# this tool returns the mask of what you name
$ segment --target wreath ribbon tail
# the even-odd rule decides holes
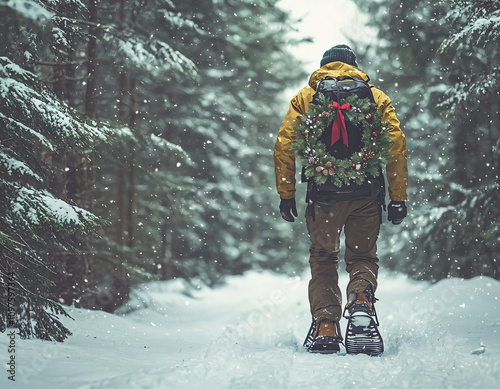
[[[342,132],[343,143],[348,147],[348,138],[345,121],[341,110],[350,110],[350,104],[348,103],[341,105],[337,102],[334,101],[332,104],[333,109],[337,110],[336,116],[332,125],[332,134],[331,147],[335,143],[340,139],[340,133]]]

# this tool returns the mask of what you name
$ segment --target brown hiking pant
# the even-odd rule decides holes
[[[343,227],[345,236],[345,255],[346,269],[350,276],[350,280],[347,289],[347,295],[352,292],[358,293],[364,291],[368,284],[372,285],[374,292],[377,286],[378,263],[376,242],[379,234],[381,221],[380,206],[376,200],[356,200],[337,203],[333,206],[308,205],[306,212],[306,221],[311,243],[310,254],[311,279],[309,285],[309,297],[311,312],[316,321],[327,320],[339,321],[342,314],[342,297],[338,282],[338,275],[340,244],[340,235]],[[314,207],[314,219],[310,211]]]

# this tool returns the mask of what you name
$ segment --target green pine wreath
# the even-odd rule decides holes
[[[305,169],[305,176],[313,179],[319,185],[325,184],[329,178],[337,188],[354,183],[359,184],[363,183],[368,175],[375,177],[379,176],[381,168],[385,166],[390,159],[389,147],[392,143],[386,123],[381,122],[382,115],[380,111],[373,112],[371,100],[367,98],[361,100],[356,94],[340,100],[340,105],[349,104],[351,108],[342,110],[345,122],[363,128],[362,141],[363,146],[359,152],[355,152],[349,159],[338,159],[328,153],[326,146],[321,140],[321,136],[325,128],[331,128],[338,111],[332,106],[333,100],[326,98],[323,94],[319,94],[317,103],[310,103],[307,112],[300,119],[300,123],[293,126],[297,136],[290,148]]]

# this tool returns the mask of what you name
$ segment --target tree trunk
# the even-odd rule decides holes
[[[85,99],[85,114],[92,119],[96,119],[97,77],[97,42],[96,35],[97,31],[96,27],[92,26],[89,29],[87,53],[87,83]],[[97,0],[89,0],[89,21],[92,23],[97,23]]]
[[[52,154],[52,166],[54,171],[53,180],[50,184],[52,193],[58,197],[67,198],[80,208],[91,209],[92,201],[91,195],[92,191],[92,176],[86,156],[64,148]],[[54,269],[59,276],[52,292],[65,304],[78,303],[85,289],[86,274],[88,270],[88,263],[87,254],[89,250],[88,238],[80,237],[74,237],[81,254],[63,252],[57,253],[51,253]],[[76,72],[73,53],[71,49],[64,60],[55,66],[53,73],[53,89],[56,95],[71,106],[75,107],[76,95]],[[63,16],[73,17],[77,16],[77,10],[69,5],[59,5],[59,11]],[[91,17],[96,18],[96,8],[91,12]],[[89,71],[95,76],[95,65]],[[87,103],[85,109],[87,114]],[[95,0],[90,2],[95,4]],[[88,54],[93,52],[89,50]]]
[[[135,239],[136,213],[136,190],[137,182],[136,159],[136,152],[135,145],[131,144],[130,148],[128,164],[128,189],[127,196],[128,194],[127,222],[127,246],[132,249],[135,245],[134,237]],[[130,101],[129,122],[129,126],[132,131],[135,129],[136,125],[137,99],[136,101],[137,87],[137,82],[136,78],[132,78],[130,88]]]
[[[159,272],[161,275],[161,279],[168,280],[174,278],[175,274],[175,267],[173,263],[172,245],[173,235],[171,230],[169,227],[169,219],[165,218],[163,224],[162,222],[161,231],[162,241],[160,257],[160,266]],[[163,206],[168,209],[169,205],[167,201],[163,202]]]
[[[116,240],[121,246],[125,241],[125,228],[127,217],[126,207],[127,201],[127,183],[126,166],[127,160],[124,146],[120,145],[118,159],[118,167],[116,172],[117,192],[117,208],[118,212],[116,224]],[[119,121],[122,123],[126,123],[127,111],[127,105],[125,99],[127,87],[126,83],[127,79],[126,72],[122,67],[119,72],[119,77],[118,82],[119,86],[118,107],[118,112],[117,116]]]
[[[66,183],[67,196],[76,206],[93,212],[93,192],[94,180],[90,149],[86,152],[76,152],[72,150],[68,150],[66,157],[67,166]],[[66,262],[67,280],[66,293],[69,297],[68,305],[74,302],[78,305],[82,296],[88,288],[89,276],[89,255],[91,244],[91,236],[78,236],[74,238],[81,253],[71,255]],[[87,79],[84,110],[85,115],[92,119],[96,118],[96,108],[97,44],[95,27],[89,27],[87,51]],[[73,86],[75,82],[74,71],[70,71],[66,76],[66,85],[67,101],[72,101],[74,97],[70,97],[70,91],[77,89]],[[89,21],[97,24],[97,0],[89,0]],[[66,65],[67,68],[72,65]]]

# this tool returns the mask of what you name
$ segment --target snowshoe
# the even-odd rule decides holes
[[[303,345],[307,351],[312,353],[331,354],[336,353],[340,351],[340,345],[342,342],[342,338],[340,334],[340,328],[337,322],[333,322],[333,332],[331,329],[332,336],[318,336],[320,332],[320,329],[315,319],[313,317],[312,323]]]
[[[383,339],[378,329],[379,324],[374,305],[377,300],[374,296],[372,288],[370,284],[365,291],[350,297],[349,301],[344,310],[344,316],[348,321],[345,344],[347,354],[365,354],[371,356],[377,356],[383,353],[384,349]]]

